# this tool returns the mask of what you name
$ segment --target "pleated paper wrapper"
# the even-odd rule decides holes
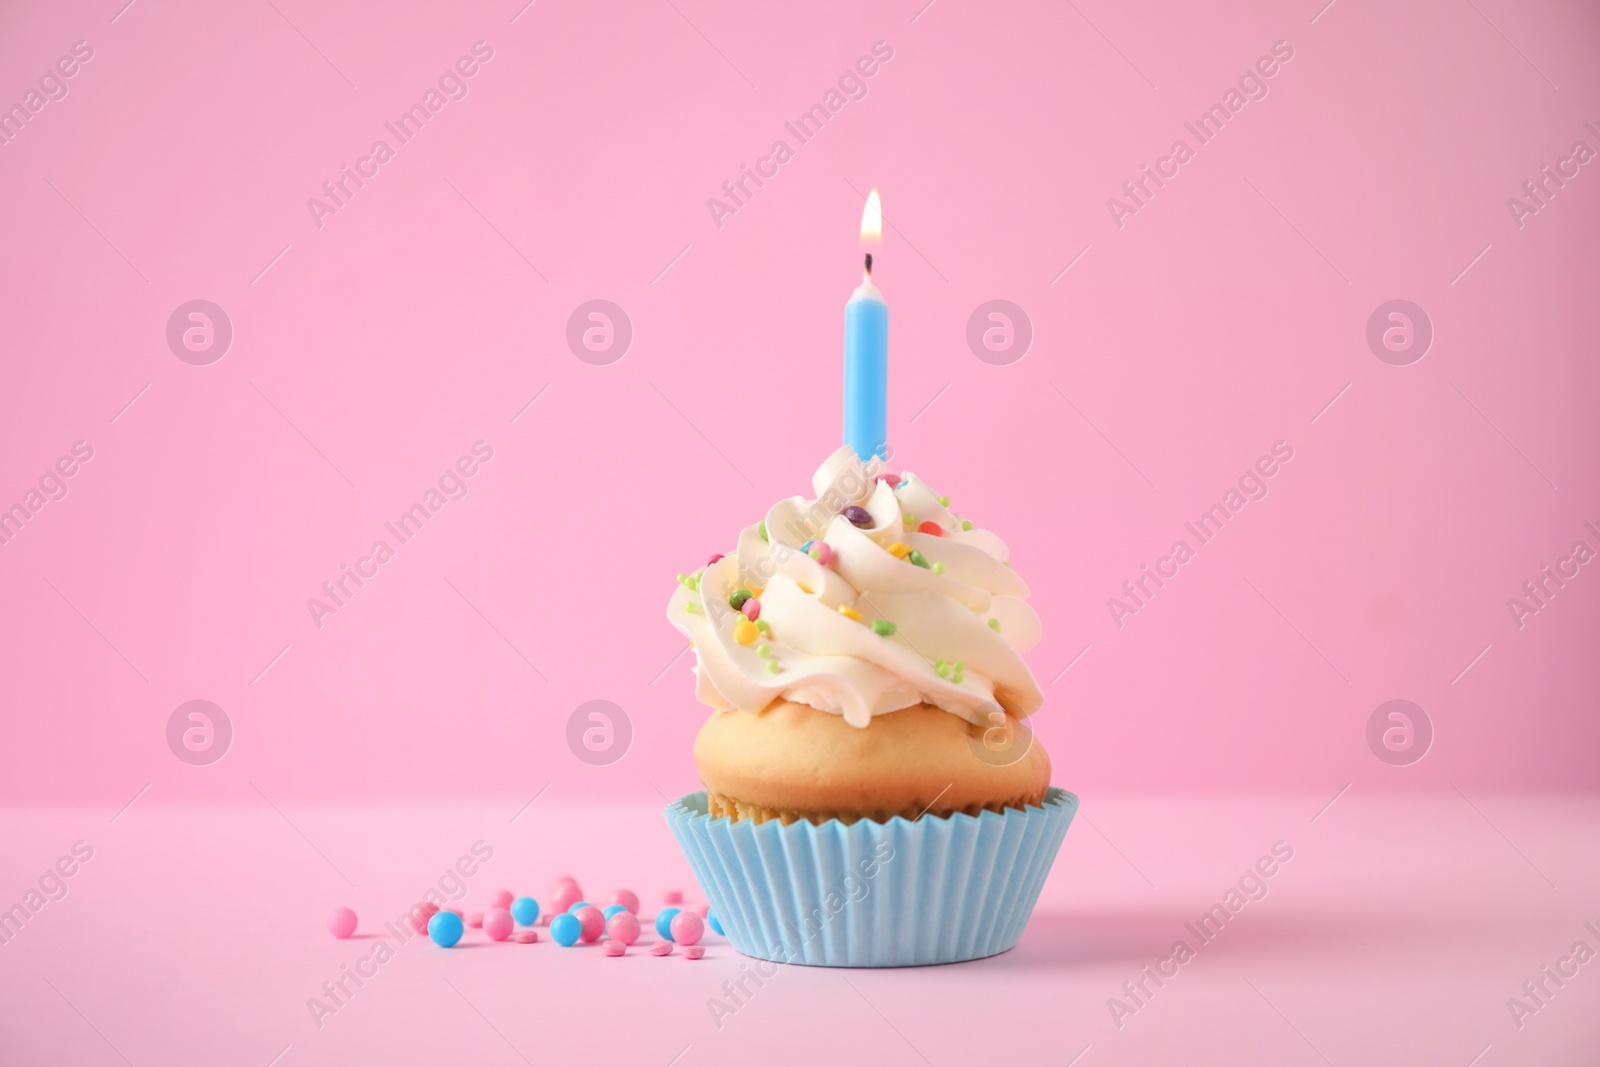
[[[777,962],[840,967],[892,967],[947,963],[988,957],[1010,949],[1019,941],[1079,802],[1075,795],[1052,787],[1041,807],[905,820],[781,824],[709,816],[704,791],[682,797],[668,806],[665,815],[728,939],[744,955]]]

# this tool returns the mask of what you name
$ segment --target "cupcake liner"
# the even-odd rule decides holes
[[[704,791],[682,797],[668,806],[665,815],[725,933],[738,952],[764,960],[817,966],[886,967],[946,963],[988,957],[1010,949],[1018,942],[1079,802],[1075,795],[1052,787],[1042,806],[907,820],[780,824],[710,817]]]

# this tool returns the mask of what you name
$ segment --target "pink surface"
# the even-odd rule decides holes
[[[557,4],[10,4],[0,19],[0,98],[41,105],[0,150],[4,196],[0,502],[41,505],[0,550],[7,716],[0,789],[8,797],[121,803],[149,782],[154,800],[535,794],[655,799],[650,782],[683,776],[698,721],[682,641],[660,618],[672,582],[807,480],[839,435],[841,306],[856,277],[855,227],[866,190],[881,188],[889,227],[878,273],[893,312],[890,430],[896,456],[1009,540],[1047,630],[1031,659],[1050,697],[1037,725],[1067,786],[1183,790],[1297,785],[1594,787],[1597,579],[1584,565],[1538,613],[1517,617],[1507,603],[1600,525],[1594,282],[1600,181],[1572,147],[1600,148],[1596,9],[1581,3],[1238,4],[1201,7],[824,3],[775,11],[689,0],[621,7]],[[1436,729],[1430,758],[1403,769],[1372,759],[1363,732],[1375,707],[1397,697],[1423,708]],[[202,770],[168,756],[167,718],[190,699],[220,706],[234,731],[227,759]],[[622,707],[632,725],[627,758],[605,767],[570,758],[567,716],[594,698]],[[1424,359],[1397,367],[1368,349],[1368,317],[1396,298],[1422,306],[1433,334]],[[620,361],[596,366],[567,347],[568,319],[592,299],[625,308],[632,342]],[[994,298],[1022,307],[1033,339],[1021,360],[996,366],[967,345],[968,317]],[[1184,531],[1281,440],[1294,454],[1208,545]],[[193,299],[222,307],[233,337],[220,361],[185,349],[168,347],[168,319]],[[1183,537],[1196,554],[1131,618],[1107,606]],[[805,144],[785,128],[840,82],[854,96]],[[377,570],[336,614],[307,607],[347,564]],[[747,166],[779,170],[732,215],[706,207]],[[440,511],[405,545],[384,527],[443,483]],[[436,114],[403,144],[386,129],[444,78]],[[1237,85],[1239,112],[1207,143],[1186,129]],[[1507,207],[1535,177],[1554,194],[1534,215]],[[306,206],[336,177],[354,191],[335,214]],[[361,562],[379,538],[395,551],[382,566]],[[1556,190],[1540,167],[1577,172]]]
[[[502,884],[541,887],[555,868],[576,872],[587,888],[634,884],[652,918],[670,886],[699,897],[655,805],[536,806],[512,822],[515,806],[285,806],[200,811],[139,802],[118,819],[93,808],[0,809],[0,883],[18,892],[80,839],[94,855],[0,953],[0,1063],[26,1064],[257,1064],[441,1063],[730,1064],[1069,1064],[1395,1065],[1588,1067],[1600,1048],[1600,960],[1571,963],[1574,942],[1600,949],[1600,807],[1596,801],[1474,792],[1392,798],[1355,786],[1345,795],[1278,794],[1193,800],[1127,798],[1083,805],[1020,946],[996,959],[939,967],[866,972],[784,967],[734,1002],[724,988],[752,964],[710,933],[704,960],[650,956],[654,924],[623,959],[605,959],[599,945],[493,944],[475,929],[450,951],[415,940],[398,948],[331,1013],[314,1014],[307,1000],[376,953],[382,926],[482,841],[493,853],[461,887],[469,908]],[[1548,966],[1578,973],[1517,1019],[1506,1004]],[[1242,885],[1250,897],[1206,944],[1188,928]],[[356,939],[338,942],[322,928],[329,900],[349,900],[363,918]],[[1158,988],[1148,979],[1181,939],[1195,954]],[[1131,1014],[1108,1006],[1142,977],[1150,993]],[[1287,855],[1266,878],[1245,879],[1264,857]]]

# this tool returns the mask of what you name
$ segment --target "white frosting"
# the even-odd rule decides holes
[[[668,619],[691,640],[696,651],[697,697],[711,707],[759,712],[779,697],[843,716],[853,725],[866,727],[871,718],[925,701],[975,723],[985,722],[996,704],[1020,719],[1042,706],[1042,692],[1019,654],[1038,642],[1041,623],[1027,602],[1028,586],[1006,565],[1007,546],[992,532],[964,525],[919,478],[907,472],[896,488],[875,478],[887,469],[877,457],[864,464],[848,446],[841,446],[814,475],[815,500],[794,497],[775,504],[761,524],[742,530],[736,550],[682,582],[670,601]],[[737,640],[742,614],[731,609],[728,599],[740,588],[759,591],[760,619],[768,627],[749,645]],[[897,541],[944,568],[942,575],[889,552]],[[808,540],[827,544],[834,554],[826,566],[800,550]],[[871,513],[872,525],[859,529],[841,514],[853,504]],[[941,526],[942,536],[904,526],[905,513]],[[871,625],[885,619],[897,627],[891,636],[879,636]],[[860,613],[860,622],[840,612],[841,605]]]

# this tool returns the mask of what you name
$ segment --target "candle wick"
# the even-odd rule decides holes
[[[873,258],[871,253],[867,252],[865,255],[865,273],[870,276],[873,264]]]

